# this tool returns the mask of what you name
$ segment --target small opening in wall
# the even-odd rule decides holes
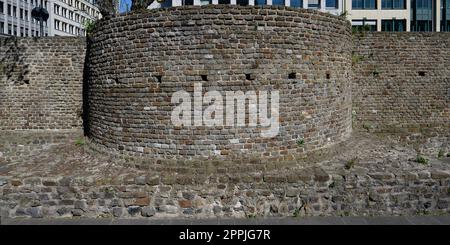
[[[296,73],[292,72],[293,73],[289,73],[288,76],[289,79],[296,79]]]
[[[160,75],[156,75],[155,78],[157,79],[157,83],[161,83],[162,81],[162,76]]]
[[[419,71],[418,74],[420,76],[425,76],[426,73],[423,71]]]
[[[252,74],[245,74],[246,80],[254,80],[254,75]]]
[[[203,81],[208,81],[207,75],[201,75],[202,82]]]
[[[326,79],[330,79],[331,77],[330,73],[326,73]]]

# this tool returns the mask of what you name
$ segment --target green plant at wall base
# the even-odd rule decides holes
[[[344,168],[348,170],[352,168],[353,168],[357,161],[357,158],[355,157],[347,161],[344,167]]]
[[[86,34],[88,37],[91,33],[92,35],[93,30],[95,26],[96,21],[92,20],[88,20],[90,19],[86,20],[82,23],[82,25],[83,27],[86,32]]]
[[[340,17],[347,18],[348,14],[348,11],[346,10],[344,11],[339,15]]]
[[[420,163],[424,165],[427,165],[429,161],[428,159],[418,154],[416,158],[416,162]]]
[[[299,139],[298,141],[297,139],[297,145],[299,146],[303,146],[305,142],[303,139]]]
[[[363,59],[363,57],[357,54],[353,53],[352,56],[352,65],[354,65],[362,61]]]
[[[256,218],[256,214],[248,214],[245,216],[249,219]]]
[[[450,153],[446,153],[448,154],[445,156],[450,157]]]
[[[82,138],[80,138],[76,140],[75,143],[76,146],[83,146],[85,144],[85,140]]]
[[[295,217],[299,217],[300,215],[300,208],[296,208],[293,213],[294,218]]]
[[[438,158],[440,158],[444,157],[444,150],[440,149],[442,150],[439,150],[438,154]]]

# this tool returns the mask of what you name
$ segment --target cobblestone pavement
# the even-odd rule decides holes
[[[354,133],[348,141],[315,156],[284,163],[276,162],[162,162],[148,160],[138,163],[137,159],[119,159],[93,151],[79,139],[79,135],[56,134],[23,136],[16,133],[9,135],[3,132],[0,136],[0,216],[12,218],[113,218],[117,219],[138,218],[145,219],[188,218],[206,219],[211,218],[236,218],[334,216],[387,216],[450,215],[450,151],[448,137],[438,135],[421,141],[420,135],[409,139],[417,145],[402,144],[392,136],[378,136],[367,133]]]
[[[450,225],[450,216],[434,216],[384,217],[316,217],[294,218],[265,218],[243,219],[222,219],[218,218],[214,219],[165,219],[161,220],[155,219],[93,219],[89,218],[63,219],[12,219],[2,220],[2,225]]]

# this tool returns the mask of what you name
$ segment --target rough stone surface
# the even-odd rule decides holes
[[[156,158],[205,159],[261,158],[275,160],[291,160],[298,154],[334,144],[347,138],[351,131],[351,35],[349,22],[335,16],[310,10],[266,6],[262,7],[247,7],[220,5],[188,6],[155,10],[103,20],[97,24],[89,46],[89,78],[87,84],[87,100],[89,105],[88,132],[93,143],[127,155],[136,155]],[[280,91],[279,111],[280,123],[278,136],[271,138],[261,137],[262,127],[203,126],[179,127],[171,123],[171,113],[177,104],[170,101],[175,92],[182,90],[192,93],[195,83],[202,83],[203,93],[213,90],[219,91],[225,100],[226,92],[243,91]],[[238,105],[238,109],[246,107],[247,118],[257,116],[244,105]],[[180,180],[189,183],[190,179]],[[209,105],[203,104],[203,110]],[[231,116],[236,117],[237,110]],[[297,144],[302,140],[304,144]]]
[[[381,215],[448,214],[450,198],[450,147],[449,114],[448,33],[379,33],[353,37],[353,47],[348,23],[330,15],[310,10],[298,10],[282,7],[195,6],[155,10],[112,18],[99,23],[88,48],[85,92],[86,132],[91,138],[85,147],[81,125],[81,102],[84,53],[84,40],[74,38],[0,39],[0,56],[0,209],[2,217],[153,217],[252,217],[256,216]],[[172,127],[168,120],[172,107],[170,96],[181,87],[191,92],[193,82],[201,82],[205,90],[281,90],[280,135],[273,139],[260,139],[258,129],[198,128],[189,131]],[[350,136],[352,92],[354,133]],[[210,158],[200,160],[196,156]]]
[[[98,153],[85,146],[80,146],[69,140],[56,143],[39,134],[34,136],[53,143],[35,145],[26,143],[28,132],[17,132],[15,137],[10,133],[5,137],[0,137],[0,144],[6,157],[0,159],[0,176],[6,183],[0,187],[2,215],[12,217],[69,217],[73,216],[92,217],[150,217],[154,218],[177,217],[246,217],[344,215],[408,215],[449,213],[450,191],[450,157],[439,158],[434,154],[424,156],[428,161],[427,165],[416,161],[417,150],[402,142],[382,135],[356,131],[347,141],[304,159],[287,162],[251,163],[222,161],[163,162],[137,158],[121,159]],[[139,176],[160,176],[162,181],[158,183],[134,182]],[[18,148],[14,145],[5,144],[6,140],[22,144],[25,148]],[[356,158],[355,164],[350,166],[348,162]],[[194,180],[189,183],[183,180],[190,178]],[[21,181],[22,185],[17,185],[17,180]],[[48,132],[47,137],[52,138]]]
[[[352,95],[355,123],[364,128],[381,131],[394,128],[398,130],[408,130],[416,133],[419,128],[442,127],[448,132],[450,127],[450,68],[450,33],[443,32],[439,33],[379,33],[367,33],[354,35],[353,69],[354,73]]]
[[[82,128],[82,84],[86,44],[84,38],[72,37],[20,38],[0,38],[0,130],[33,129],[69,129]]]

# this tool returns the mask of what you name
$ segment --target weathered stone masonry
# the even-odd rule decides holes
[[[0,39],[0,217],[66,217],[79,216],[102,217],[226,217],[336,215],[410,215],[449,212],[450,195],[449,134],[449,33],[363,33],[351,36],[349,23],[327,14],[281,7],[247,7],[215,5],[161,9],[104,20],[98,23],[89,45],[84,69],[85,40],[80,38]],[[204,90],[280,90],[281,127],[279,136],[273,139],[260,138],[259,129],[197,128],[191,131],[173,127],[170,122],[170,95],[181,88],[192,93],[193,82],[202,82]],[[418,146],[413,148],[398,142],[390,133],[377,138],[374,134],[355,130],[347,140],[353,126],[376,130],[393,129],[412,129],[413,134],[406,136]],[[91,140],[87,146],[74,140],[80,136],[82,107],[89,120],[84,121],[85,131]],[[430,162],[420,164],[416,158],[417,153],[424,154]],[[295,159],[296,154],[308,153],[307,158]],[[192,159],[200,156],[220,159],[204,160]],[[427,128],[431,136],[418,133]],[[98,154],[93,149],[115,154]],[[423,144],[417,138],[426,138]]]
[[[357,125],[376,130],[384,130],[393,128],[412,131],[416,131],[421,128],[443,128],[448,135],[450,131],[450,33],[365,33],[364,35],[358,34],[354,36],[354,51],[353,55],[354,73],[352,95],[354,115]]]
[[[80,129],[82,125],[81,115],[82,111],[82,89],[83,67],[86,47],[84,38],[51,37],[53,38],[0,38],[0,130],[37,129],[41,130],[48,129]]]
[[[89,136],[94,142],[125,154],[134,154],[159,158],[194,158],[199,156],[226,159],[256,157],[270,159],[292,160],[296,154],[320,148],[344,140],[351,131],[351,95],[350,91],[351,55],[351,37],[349,27],[345,21],[334,16],[313,11],[271,7],[266,8],[221,6],[183,7],[174,9],[153,11],[101,21],[94,32],[90,53],[90,75],[88,84],[89,120]],[[237,127],[175,127],[171,122],[171,113],[174,107],[170,100],[174,92],[181,90],[192,92],[195,81],[202,84],[204,91],[217,90],[223,94],[227,91],[276,90],[280,92],[280,132],[275,138],[264,138],[260,136],[261,128]],[[305,144],[298,146],[299,140]]]

